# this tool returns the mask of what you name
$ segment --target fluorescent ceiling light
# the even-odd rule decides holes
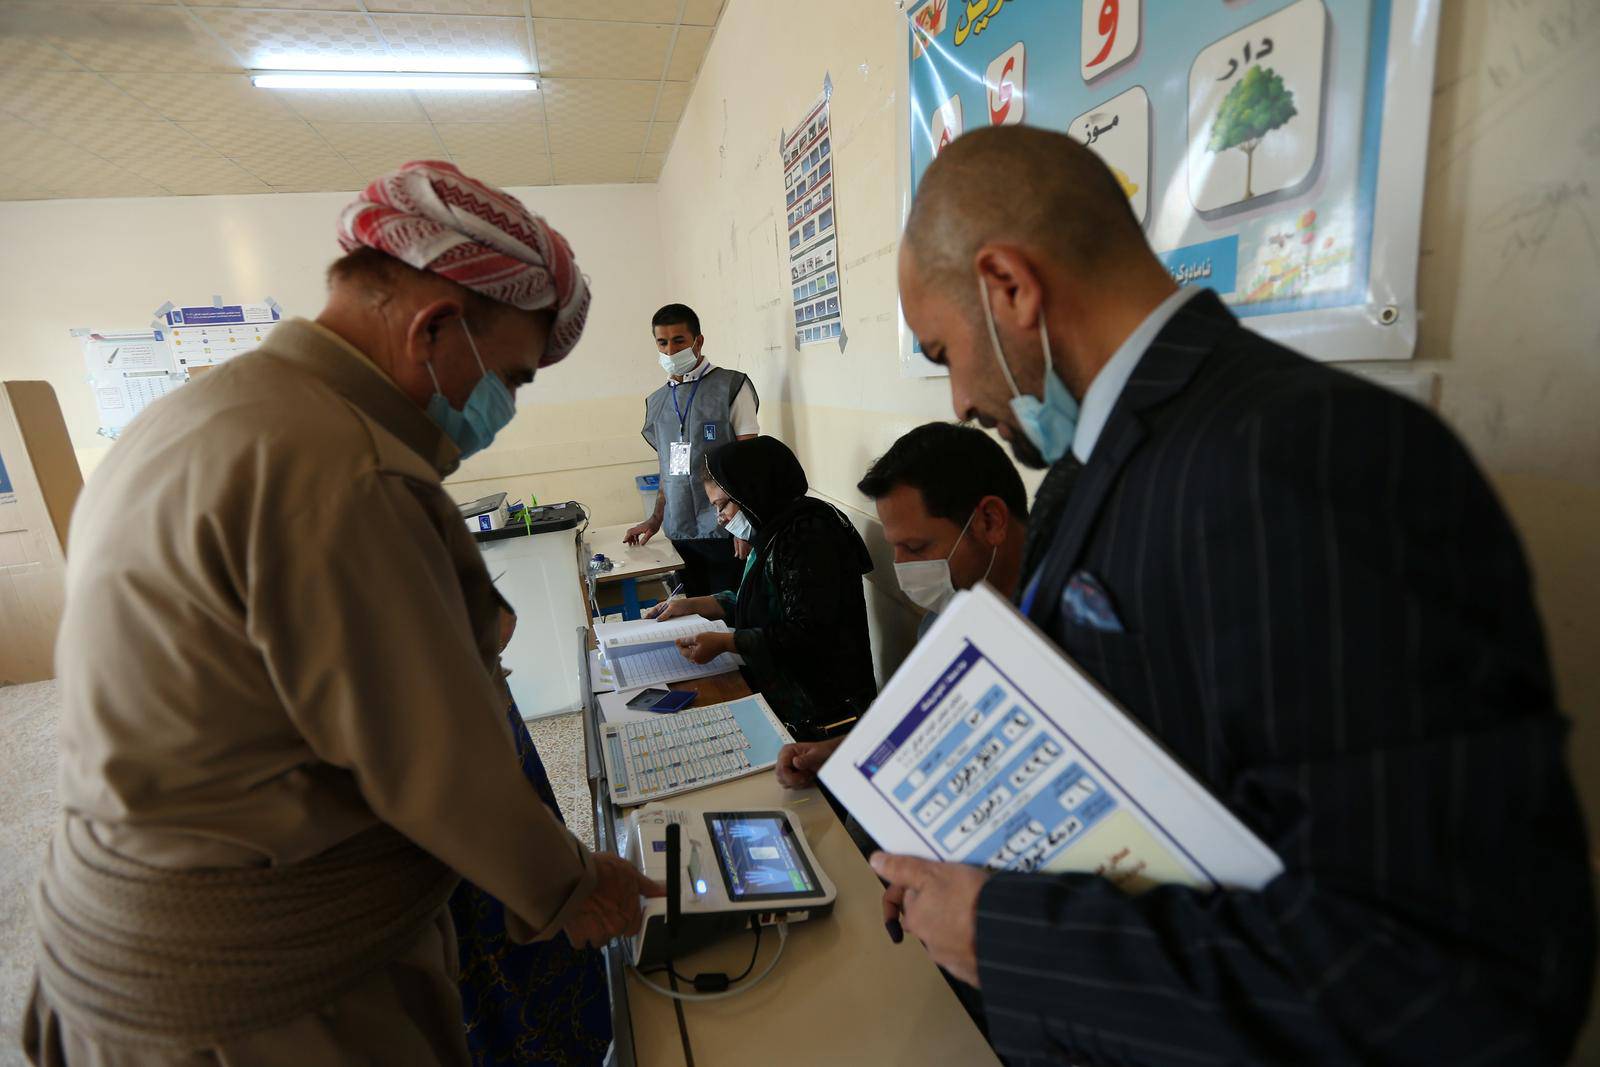
[[[369,90],[470,91],[477,92],[531,92],[537,90],[539,84],[531,74],[475,74],[329,71],[256,71],[251,74],[253,86],[272,89],[333,90]]]

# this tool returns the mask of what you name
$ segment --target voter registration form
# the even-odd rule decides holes
[[[1170,757],[1020,614],[986,586],[959,596],[885,687],[870,710],[824,767],[820,777],[883,848],[1004,871],[1093,871],[1132,892],[1163,883],[1259,888],[1283,869],[1278,857]]]

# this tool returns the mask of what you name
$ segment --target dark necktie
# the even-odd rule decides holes
[[[1066,513],[1066,507],[1073,488],[1084,467],[1070,450],[1049,469],[1036,494],[1030,515],[1024,549],[1024,560],[1021,587],[1026,588],[1051,544]]]

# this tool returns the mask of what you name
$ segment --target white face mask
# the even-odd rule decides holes
[[[694,368],[698,362],[699,358],[692,348],[687,348],[675,353],[659,353],[659,363],[664,371],[670,376],[681,376]]]
[[[915,604],[927,611],[937,613],[942,611],[955,594],[949,563],[967,533],[977,512],[973,511],[949,555],[945,559],[898,563],[894,565],[897,580],[904,594]],[[992,551],[990,563],[980,582],[987,580],[997,556],[998,546]]]
[[[732,536],[747,542],[755,542],[755,530],[751,522],[741,510],[725,523],[725,527]]]

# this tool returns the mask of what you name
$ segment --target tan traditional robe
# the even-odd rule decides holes
[[[139,418],[91,479],[76,508],[69,540],[68,601],[57,654],[63,702],[61,796],[67,819],[85,820],[99,839],[123,856],[166,868],[297,863],[384,821],[505,903],[528,935],[552,932],[593,886],[593,869],[585,849],[550,814],[517,765],[494,667],[499,602],[476,546],[439,480],[456,467],[458,451],[437,427],[356,349],[315,323],[296,319],[278,326],[263,349],[209,373]],[[36,984],[32,1014],[39,1062],[82,1064],[403,1064],[465,1061],[453,929],[443,911],[406,952],[318,1012],[190,1057],[112,1047],[72,1028]]]

